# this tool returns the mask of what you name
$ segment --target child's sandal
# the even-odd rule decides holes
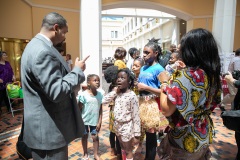
[[[82,158],[82,160],[89,160],[89,157],[85,158]]]

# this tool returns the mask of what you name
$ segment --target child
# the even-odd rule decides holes
[[[73,67],[73,63],[71,59],[71,55],[69,54],[67,54],[66,57],[66,61],[70,70],[71,71]]]
[[[171,74],[173,74],[177,69],[181,69],[185,67],[185,65],[181,60],[179,51],[176,51],[172,53],[169,60],[169,64],[165,67],[166,71],[167,71]]]
[[[114,115],[113,111],[114,105],[114,99],[109,105],[110,110],[109,113],[109,129],[110,131],[109,138],[111,149],[111,156],[113,156],[117,154],[117,158],[118,160],[122,160],[121,152],[121,148],[119,142],[117,138],[113,127],[114,123]],[[111,83],[110,84],[108,91],[109,92],[111,92],[116,85],[116,81],[118,72],[118,67],[116,66],[109,66],[104,72],[104,77],[107,83]]]
[[[119,70],[120,69],[127,68],[126,64],[125,64],[124,60],[126,56],[126,50],[122,47],[118,47],[115,52],[114,57],[116,59],[114,63],[114,66],[117,66]]]
[[[165,69],[158,63],[158,58],[161,53],[161,48],[158,44],[158,39],[152,38],[145,46],[143,52],[143,58],[146,64],[141,68],[140,73],[138,79],[138,88],[140,96],[139,103],[141,108],[139,109],[141,121],[143,127],[146,131],[146,152],[145,159],[150,160],[154,160],[156,155],[157,140],[156,133],[157,132],[164,129],[168,125],[168,121],[163,115],[160,110],[159,104],[159,96],[161,91],[160,87],[160,83],[156,77]]]
[[[99,142],[98,133],[101,127],[102,117],[102,104],[101,106],[103,96],[101,92],[97,91],[100,85],[100,80],[99,76],[94,74],[91,74],[87,76],[87,86],[88,88],[79,95],[79,104],[80,108],[82,111],[82,118],[84,122],[85,128],[85,132],[83,137],[82,138],[82,145],[84,153],[84,158],[82,159],[88,160],[88,153],[87,148],[89,128],[93,140],[94,156],[95,160],[99,160],[101,158],[98,156]]]
[[[138,57],[139,58],[134,59],[133,63],[132,70],[135,76],[135,80],[134,87],[133,91],[134,91],[136,95],[139,95],[139,92],[137,87],[138,77],[139,76],[141,67],[144,65],[144,60],[142,58]],[[141,135],[139,141],[138,147],[135,152],[135,153],[140,154],[141,154],[142,148],[142,143],[144,139],[145,133],[145,129],[144,131],[143,127],[141,127]]]
[[[138,57],[139,58],[134,59],[132,69],[133,73],[134,72],[136,80],[137,78],[138,80],[138,75],[139,77],[141,67],[144,65],[144,60],[142,58]]]
[[[132,160],[133,158],[133,152],[132,154],[133,146],[133,142],[136,142],[140,135],[140,119],[138,109],[139,108],[138,103],[138,99],[136,95],[133,91],[129,90],[133,87],[134,83],[134,76],[129,69],[125,68],[127,69],[122,69],[118,71],[117,82],[116,80],[117,85],[118,86],[113,89],[113,91],[106,95],[103,100],[103,103],[108,103],[112,101],[115,97],[114,115],[114,128],[122,149],[126,152],[126,160]]]

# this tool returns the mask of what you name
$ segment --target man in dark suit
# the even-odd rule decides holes
[[[68,144],[73,140],[82,136],[84,132],[84,125],[82,120],[80,111],[77,105],[74,89],[86,79],[83,72],[85,68],[85,61],[89,56],[80,61],[79,61],[78,57],[75,62],[75,66],[72,71],[70,71],[65,61],[54,46],[65,41],[65,35],[68,31],[68,26],[66,21],[62,16],[57,13],[49,13],[44,18],[42,22],[42,26],[39,34],[34,37],[25,48],[21,61],[21,74],[24,97],[24,141],[32,150],[33,160],[44,159],[64,160],[68,159]]]

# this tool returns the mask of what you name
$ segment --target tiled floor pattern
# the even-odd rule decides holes
[[[16,152],[15,146],[20,129],[21,125],[22,115],[22,111],[18,111],[20,112],[15,113],[15,117],[12,117],[10,113],[6,113],[0,116],[0,159],[9,160],[14,160],[18,159]],[[234,160],[237,150],[233,131],[227,129],[223,126],[222,121],[220,115],[220,110],[215,109],[215,115],[212,115],[213,120],[215,127],[216,134],[214,138],[214,142],[210,148],[212,152],[212,159],[223,160]],[[103,160],[116,160],[116,157],[110,155],[110,149],[108,135],[109,137],[108,124],[108,107],[104,107],[103,120],[102,128],[99,135],[100,139],[100,143],[99,152]],[[82,154],[81,139],[77,139],[69,144],[69,160],[81,160]],[[89,137],[89,144],[88,148],[89,148],[90,159],[93,159],[93,152],[92,141]],[[141,160],[144,158],[144,151],[142,156],[134,159]]]

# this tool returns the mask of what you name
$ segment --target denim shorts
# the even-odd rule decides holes
[[[90,127],[90,131],[91,135],[95,135],[99,132],[96,131],[96,126],[85,125],[85,129],[84,134],[85,135],[89,133],[89,129]]]

